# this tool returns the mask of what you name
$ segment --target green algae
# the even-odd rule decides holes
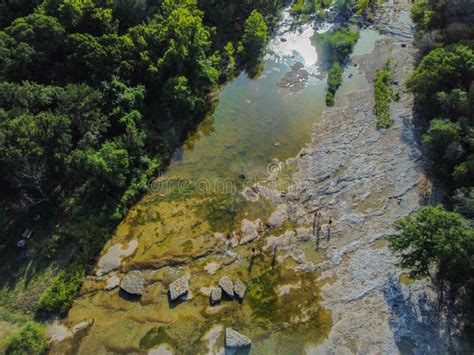
[[[141,349],[148,350],[163,344],[167,344],[170,345],[175,344],[175,341],[169,336],[164,328],[160,326],[161,327],[156,327],[152,328],[141,338],[139,342],[139,346]]]
[[[401,275],[399,279],[400,283],[406,286],[409,286],[417,282],[416,281],[416,280],[409,277],[409,274],[405,273]]]

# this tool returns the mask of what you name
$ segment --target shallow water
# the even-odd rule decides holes
[[[133,208],[104,249],[104,254],[115,245],[138,241],[136,254],[124,258],[118,273],[138,268],[144,273],[148,287],[140,302],[132,302],[117,291],[104,291],[105,279],[88,279],[82,290],[85,295],[76,301],[66,320],[71,325],[88,318],[95,318],[95,324],[79,344],[64,344],[82,353],[137,352],[157,348],[164,343],[179,353],[205,352],[208,347],[207,333],[215,326],[231,326],[253,339],[252,352],[262,354],[301,354],[306,347],[317,344],[325,338],[331,326],[331,314],[320,306],[318,275],[296,272],[291,258],[274,266],[270,256],[263,254],[251,259],[251,245],[240,246],[233,250],[241,256],[236,259],[234,254],[221,252],[216,232],[228,233],[239,228],[242,218],[265,221],[274,209],[270,202],[261,199],[254,203],[246,202],[239,193],[243,188],[268,177],[275,166],[274,158],[284,161],[293,156],[311,139],[312,125],[321,118],[324,109],[325,81],[311,76],[304,90],[294,93],[275,85],[296,61],[302,62],[309,73],[318,73],[316,49],[311,44],[311,28],[307,26],[297,33],[289,32],[286,16],[281,29],[270,44],[270,54],[266,57],[263,75],[253,80],[243,73],[226,85],[220,94],[216,110],[204,120],[182,148],[178,150],[167,172],[151,185],[150,192]],[[214,287],[223,275],[244,280],[249,288],[244,302],[227,301],[218,307],[211,307],[202,287]],[[167,285],[185,272],[193,274],[190,286],[191,299],[178,305],[170,304],[167,295]],[[347,69],[342,90],[346,91],[365,85],[366,81],[352,68]],[[309,260],[322,261],[325,257],[307,242],[301,248]],[[373,34],[369,32],[357,49],[360,54],[372,46]],[[293,284],[300,285],[283,296],[278,293],[279,286]],[[221,333],[215,341],[216,351],[222,348],[223,338]],[[260,250],[271,229],[254,245]],[[280,175],[290,180],[293,166]],[[300,34],[299,40],[282,42],[280,37],[295,38]]]

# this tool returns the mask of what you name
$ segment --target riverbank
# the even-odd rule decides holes
[[[426,196],[426,180],[422,168],[422,157],[417,142],[413,111],[413,96],[404,88],[404,82],[413,70],[416,51],[413,45],[413,31],[409,17],[411,2],[386,2],[378,8],[373,27],[382,34],[371,53],[352,57],[352,63],[369,84],[365,90],[354,90],[338,95],[335,108],[326,110],[323,121],[315,125],[312,141],[298,156],[299,171],[295,177],[296,182],[286,203],[297,203],[309,210],[319,210],[325,220],[333,219],[332,240],[324,245],[328,261],[318,266],[322,273],[319,281],[332,280],[321,288],[323,304],[332,312],[333,326],[327,340],[322,345],[309,349],[308,353],[426,353],[434,351],[444,353],[458,348],[456,326],[438,303],[437,293],[429,281],[410,281],[396,265],[396,259],[387,246],[386,239],[394,231],[392,227],[394,221],[417,210]],[[395,92],[399,94],[400,99],[391,105],[390,114],[395,123],[388,130],[378,130],[373,110],[374,104],[373,84],[376,73],[390,58]],[[303,265],[310,269],[314,265]]]
[[[205,197],[191,193],[185,198],[160,191],[152,193],[133,209],[104,250],[94,273],[89,276],[64,324],[53,324],[48,330],[59,337],[52,353],[62,353],[71,349],[79,353],[133,352],[142,353],[157,351],[221,353],[224,349],[224,330],[230,326],[251,339],[253,353],[389,353],[438,350],[442,352],[455,345],[450,336],[450,325],[437,308],[435,293],[428,282],[411,282],[398,267],[385,241],[395,220],[418,209],[423,199],[424,180],[413,122],[413,98],[404,89],[403,83],[414,67],[413,33],[407,16],[409,1],[395,4],[387,2],[378,11],[370,37],[379,29],[372,46],[356,47],[334,107],[326,110],[313,128],[311,142],[294,158],[270,161],[268,178],[255,184],[241,184],[247,201],[236,209],[219,195]],[[186,159],[170,169],[179,178],[224,176],[238,174],[243,165],[247,171],[258,171],[269,157],[293,140],[280,134],[261,137],[264,148],[240,156],[234,146],[251,144],[236,134],[232,121],[236,115],[229,107],[237,106],[241,116],[243,105],[230,102],[225,112],[229,120],[216,121],[216,128],[233,132],[233,145],[229,145],[228,134],[194,141]],[[246,104],[257,107],[257,116],[268,118],[257,126],[289,121],[290,114],[305,105],[305,112],[310,111],[307,92],[269,96],[284,73],[278,68],[265,74],[274,86],[271,90],[265,80],[249,85],[254,89]],[[378,130],[373,112],[374,101],[373,82],[377,70],[384,66],[388,58],[392,59],[393,75],[400,98],[390,106],[394,124],[389,130]],[[215,306],[210,304],[210,296],[223,277],[242,280],[248,290],[242,302],[228,299]],[[145,291],[139,300],[127,298],[119,290],[120,280],[132,270],[141,270]],[[169,302],[168,290],[174,281],[189,274],[189,284],[186,299],[179,303]],[[315,210],[321,213],[322,228],[318,251],[312,225]],[[242,89],[247,82],[242,77],[230,91]],[[88,326],[77,335],[69,331],[82,323]],[[212,155],[199,147],[213,146]],[[272,102],[271,115],[262,109]],[[280,111],[292,106],[286,117]],[[329,219],[332,223],[330,239],[328,235]],[[255,132],[249,140],[260,139]],[[261,100],[266,93],[271,99]]]

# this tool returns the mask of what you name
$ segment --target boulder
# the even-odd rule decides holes
[[[228,348],[245,348],[251,345],[252,343],[250,339],[246,336],[241,334],[234,330],[230,328],[226,328],[225,337],[225,346]]]
[[[219,285],[222,289],[229,297],[233,297],[234,295],[234,289],[233,284],[230,278],[225,276],[219,280]]]
[[[261,221],[262,220],[258,219],[253,222],[249,220],[245,219],[243,219],[241,224],[241,228],[242,236],[240,240],[240,244],[242,245],[250,242],[258,238],[259,234],[258,231],[261,225]]]
[[[267,222],[267,225],[272,228],[277,228],[281,226],[288,218],[288,209],[287,205],[283,204],[281,204],[277,206],[277,208],[271,215]]]
[[[187,274],[179,278],[169,285],[169,295],[171,300],[174,301],[186,295],[189,291],[189,284],[190,276],[191,275]]]
[[[259,200],[259,196],[254,190],[249,187],[246,187],[241,193],[246,200],[250,202],[255,202]]]
[[[141,272],[139,271],[131,271],[123,278],[120,285],[121,289],[129,294],[134,295],[140,296],[143,294],[144,290],[144,278]]]
[[[210,297],[211,301],[211,304],[214,305],[220,302],[222,298],[222,289],[219,287],[217,287],[212,289]]]
[[[242,301],[244,297],[246,292],[247,287],[246,286],[240,279],[237,279],[234,283],[234,293],[237,295],[238,299],[239,297]]]
[[[81,322],[77,324],[72,328],[72,332],[74,335],[79,334],[84,332],[85,333],[94,323],[94,319],[90,319]]]
[[[120,280],[115,274],[113,275],[107,279],[106,284],[107,285],[103,288],[108,291],[112,290],[120,285]]]

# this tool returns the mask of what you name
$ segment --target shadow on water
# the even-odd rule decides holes
[[[176,308],[177,307],[181,304],[187,301],[188,297],[188,293],[187,293],[184,295],[173,301],[171,298],[169,291],[167,294],[167,299],[169,308],[172,309]]]
[[[125,291],[121,289],[119,289],[119,297],[120,297],[125,300],[132,302],[138,302],[141,300],[141,296],[137,295],[133,295],[128,293]]]
[[[409,291],[408,295],[403,292],[401,283],[398,279],[391,277],[384,295],[391,312],[390,317],[389,324],[395,335],[395,340],[398,348],[401,354],[414,354],[427,353],[434,354],[441,353],[440,349],[444,348],[450,343],[449,326],[443,323],[440,304],[437,299],[434,301],[425,293],[415,296]],[[422,340],[421,344],[416,340]]]
[[[231,348],[225,348],[225,355],[247,355],[251,353],[251,347],[250,346],[243,348],[239,349]]]

